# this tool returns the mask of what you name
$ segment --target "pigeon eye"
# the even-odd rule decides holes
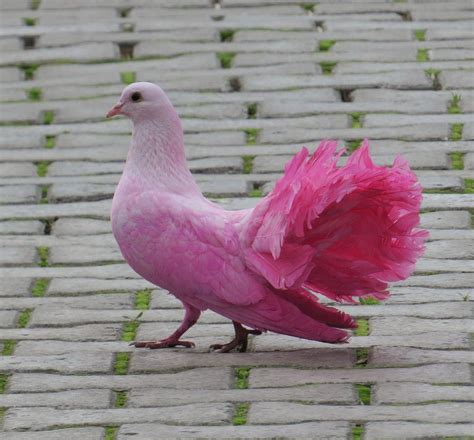
[[[138,92],[134,92],[131,96],[131,100],[134,102],[138,102],[142,100],[142,97],[140,93]]]

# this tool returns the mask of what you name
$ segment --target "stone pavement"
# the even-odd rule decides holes
[[[0,402],[4,440],[139,440],[185,438],[294,438],[343,439],[474,438],[471,337],[474,330],[471,305],[474,298],[474,148],[473,1],[395,1],[371,0],[303,2],[288,0],[1,0],[0,227]],[[189,163],[204,192],[230,208],[251,206],[271,187],[288,158],[305,143],[314,148],[321,138],[337,138],[352,151],[365,136],[372,140],[372,151],[378,164],[389,164],[400,151],[407,157],[425,188],[423,225],[431,230],[431,239],[413,277],[393,287],[391,298],[383,305],[373,301],[340,307],[356,316],[360,325],[349,345],[333,346],[270,334],[253,339],[250,353],[208,354],[208,344],[226,340],[232,332],[227,320],[208,312],[189,333],[198,348],[157,351],[136,350],[127,346],[130,339],[164,337],[177,326],[183,314],[176,300],[135,275],[123,262],[110,231],[109,214],[111,198],[126,156],[131,126],[126,119],[106,121],[103,114],[115,103],[124,85],[137,79],[161,83],[183,117]]]

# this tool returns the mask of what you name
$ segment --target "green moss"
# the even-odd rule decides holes
[[[125,408],[128,400],[127,391],[117,391],[115,395],[115,407],[118,408]]]
[[[357,149],[358,148],[359,148],[362,142],[362,140],[360,139],[355,139],[357,140],[353,140],[346,142],[346,150],[350,153],[351,153]]]
[[[38,265],[41,267],[48,267],[49,265],[49,260],[48,262],[49,254],[49,248],[44,246],[41,246],[37,248],[38,255],[39,257],[39,261]]]
[[[367,365],[368,359],[368,355],[369,353],[368,348],[364,347],[356,349],[356,368],[365,368]]]
[[[302,7],[304,11],[310,12],[314,12],[315,6],[315,4],[313,3],[302,3],[301,6]]]
[[[28,89],[27,90],[26,92],[28,100],[33,101],[40,101],[42,98],[42,90],[39,88],[36,87]]]
[[[425,62],[430,60],[429,59],[428,49],[418,49],[417,56],[417,61],[421,62]]]
[[[474,194],[474,179],[464,179],[464,193]]]
[[[464,168],[464,163],[463,161],[464,153],[460,152],[454,152],[449,154],[451,161],[451,165],[452,169],[459,170],[463,170]]]
[[[136,80],[136,73],[132,71],[128,71],[124,72],[121,72],[120,75],[121,81],[123,84],[128,85],[134,83]]]
[[[438,69],[428,68],[430,69],[426,69],[425,72],[431,79],[435,81],[438,80],[438,77],[441,72],[442,71]]]
[[[364,432],[364,428],[363,425],[359,424],[356,424],[352,429],[352,440],[361,440],[363,437]]]
[[[230,68],[232,64],[232,62],[236,54],[233,52],[217,52],[217,57],[220,63],[222,68]]]
[[[365,297],[363,297],[359,298],[359,300],[360,304],[365,305],[376,305],[380,304],[380,301],[373,297],[369,296]]]
[[[0,394],[4,394],[6,390],[8,384],[8,380],[9,376],[5,374],[0,374]]]
[[[356,384],[356,387],[358,394],[360,404],[366,405],[370,405],[371,401],[371,385],[361,384]]]
[[[46,125],[51,125],[54,121],[54,112],[50,110],[48,110],[43,113],[43,124]]]
[[[37,170],[37,175],[40,177],[44,177],[47,175],[49,164],[50,166],[50,162],[46,161],[41,161],[36,164]]]
[[[110,426],[106,427],[105,428],[105,435],[104,440],[115,440],[117,436],[118,431],[118,427]]]
[[[31,316],[32,310],[30,309],[24,309],[26,310],[22,310],[19,315],[17,324],[17,328],[25,328],[27,327]]]
[[[41,297],[45,296],[50,280],[45,278],[41,278],[36,280],[33,286],[32,291],[32,296],[35,297]]]
[[[151,289],[142,289],[144,290],[137,291],[135,295],[135,303],[134,308],[137,310],[148,310],[150,306],[151,296]]]
[[[462,140],[464,124],[460,123],[455,123],[457,124],[452,124],[451,127],[450,140],[453,141],[458,141]]]
[[[116,353],[115,357],[114,368],[114,373],[117,375],[125,375],[128,373],[128,369],[130,360],[130,353],[126,352],[118,352],[120,353]]]
[[[23,22],[25,26],[35,26],[36,24],[37,19],[36,18],[26,17],[27,18],[23,18]]]
[[[232,420],[232,424],[236,426],[241,425],[245,425],[247,422],[247,417],[250,405],[249,403],[238,403],[235,408],[235,412]]]
[[[250,371],[250,367],[239,367],[235,369],[235,388],[240,389],[247,389],[249,385],[248,381],[249,379]]]
[[[39,64],[22,64],[18,67],[23,71],[25,79],[26,80],[32,80],[34,79],[34,75],[39,66]]]
[[[248,155],[244,155],[246,156],[242,156],[243,164],[243,171],[241,171],[245,174],[249,174],[252,173],[253,167],[253,161],[255,157],[256,156]]]
[[[49,203],[48,195],[49,191],[49,187],[45,185],[44,186],[40,186],[41,193],[40,194],[40,199],[39,203],[41,204],[45,204]]]
[[[246,144],[249,145],[254,145],[257,143],[257,139],[260,132],[260,129],[248,129],[244,130],[246,134]]]
[[[41,1],[42,0],[31,0],[30,3],[30,9],[33,10],[37,10],[39,8]]]
[[[360,112],[354,112],[350,114],[350,115],[352,119],[351,124],[351,128],[362,128],[362,118],[364,114]]]
[[[426,29],[417,29],[419,30],[415,30],[415,37],[417,41],[425,41],[426,31]]]
[[[126,323],[125,322],[122,332],[122,341],[130,342],[135,340],[137,331],[139,325],[139,321],[131,321]]]
[[[319,42],[319,51],[324,52],[326,52],[330,50],[332,46],[337,42],[333,40],[322,40],[320,41]]]
[[[256,119],[257,115],[257,105],[256,103],[252,103],[252,104],[247,105],[247,119]]]
[[[52,135],[46,135],[45,137],[45,141],[44,148],[49,149],[51,149],[55,147],[56,143],[56,136]]]
[[[220,31],[220,41],[223,42],[231,42],[235,33],[235,31],[230,29],[225,29]]]
[[[14,340],[4,340],[3,343],[2,355],[5,356],[11,356],[13,353],[16,345],[16,341]]]
[[[369,321],[366,319],[357,319],[357,322],[358,326],[355,330],[355,335],[358,336],[367,336],[369,333]]]
[[[263,191],[260,189],[253,189],[248,193],[249,195],[249,197],[262,197],[263,195]]]
[[[453,114],[458,114],[462,113],[462,111],[460,105],[462,97],[459,95],[454,94],[448,105],[448,113]]]
[[[320,62],[320,64],[322,71],[323,74],[328,75],[332,74],[334,69],[337,64],[337,62]]]

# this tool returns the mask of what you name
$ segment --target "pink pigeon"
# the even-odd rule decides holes
[[[339,302],[355,302],[354,298],[370,296],[379,299],[388,298],[388,283],[407,278],[413,270],[417,258],[422,254],[427,231],[417,229],[422,193],[416,177],[402,157],[397,157],[391,167],[375,166],[371,159],[367,140],[348,158],[344,166],[336,166],[344,150],[337,152],[337,142],[323,140],[312,156],[305,147],[288,162],[283,176],[268,195],[260,200],[254,209],[228,211],[203,196],[186,163],[181,121],[171,102],[160,87],[151,83],[137,82],[125,87],[118,102],[106,116],[125,115],[133,121],[132,140],[125,167],[114,196],[111,215],[113,232],[124,258],[137,273],[150,282],[167,290],[182,302],[185,310],[184,320],[176,331],[165,339],[133,342],[136,347],[160,348],[180,346],[193,347],[194,343],[179,338],[196,323],[202,311],[209,309],[233,321],[235,336],[228,344],[215,344],[210,348],[224,352],[234,349],[246,351],[248,335],[269,331],[301,338],[332,343],[347,342],[349,335],[343,328],[354,328],[358,325],[350,315],[319,302],[317,293]]]

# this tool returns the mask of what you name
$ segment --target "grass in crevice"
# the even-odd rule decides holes
[[[44,177],[47,175],[49,164],[50,166],[50,162],[46,161],[41,161],[36,164],[37,170],[37,175],[40,177]]]
[[[463,170],[464,168],[464,164],[463,160],[464,156],[464,153],[460,152],[454,152],[449,154],[451,161],[451,168],[457,170]]]
[[[380,301],[373,297],[369,296],[367,297],[363,297],[359,298],[359,303],[363,305],[376,305],[380,304]]]
[[[356,424],[352,429],[352,440],[360,440],[363,438],[364,432],[364,428],[362,424]]]
[[[39,259],[38,265],[41,267],[48,267],[49,265],[49,260],[48,262],[49,254],[49,248],[44,246],[41,246],[37,248]]]
[[[16,327],[19,328],[25,328],[27,327],[31,316],[32,310],[33,309],[24,309],[26,310],[22,310],[19,315],[17,325]]]
[[[234,415],[232,420],[232,424],[236,426],[243,425],[247,424],[247,417],[250,405],[249,403],[239,403],[235,406],[235,410]]]
[[[46,125],[51,125],[54,121],[54,111],[48,110],[43,113],[43,124]]]
[[[37,21],[37,19],[36,18],[26,17],[22,19],[25,26],[35,26]]]
[[[29,101],[41,101],[42,97],[42,90],[39,88],[35,87],[33,88],[27,89],[26,94],[27,92],[27,97]]]
[[[415,30],[415,37],[417,41],[425,41],[426,35],[426,29],[417,29],[419,30]]]
[[[33,80],[34,78],[35,73],[39,66],[39,64],[22,64],[18,67],[23,71],[25,80]]]
[[[309,13],[313,13],[315,9],[315,4],[313,3],[302,3],[301,6],[303,10]]]
[[[355,330],[354,334],[356,335],[354,336],[368,336],[369,332],[369,323],[368,319],[357,319],[356,323],[357,321],[358,326]]]
[[[319,51],[322,52],[326,52],[330,50],[331,48],[336,42],[335,40],[322,40],[320,41],[319,42]]]
[[[420,62],[424,62],[429,61],[429,56],[428,49],[418,49],[417,56],[417,61]]]
[[[460,105],[462,99],[461,95],[454,94],[448,105],[448,113],[453,114],[461,114],[462,112]]]
[[[235,33],[235,30],[228,29],[224,29],[220,31],[220,41],[223,42],[231,42]]]
[[[323,74],[328,75],[332,74],[334,69],[337,64],[337,62],[320,62],[320,64],[322,71]]]
[[[364,115],[363,113],[359,112],[354,112],[350,114],[350,115],[352,119],[351,124],[351,128],[362,128],[362,118]]]
[[[461,123],[451,124],[450,140],[453,141],[458,141],[462,140],[464,124]]]
[[[262,197],[263,195],[263,193],[262,189],[253,189],[248,192],[249,197]]]
[[[137,310],[148,310],[150,306],[151,296],[151,289],[142,289],[144,290],[137,291],[135,295],[135,301],[134,308]]]
[[[11,356],[13,353],[16,345],[16,341],[14,340],[4,340],[3,343],[2,355],[5,356]]]
[[[439,76],[441,72],[441,70],[437,69],[429,68],[431,69],[426,69],[425,72],[430,78],[433,82],[433,89],[436,90],[440,90],[441,88],[440,79],[439,81]]]
[[[360,348],[356,349],[356,368],[364,368],[367,366],[369,351],[367,347],[362,347],[364,348]]]
[[[247,105],[247,119],[256,119],[257,115],[257,105],[256,103],[252,103]]]
[[[124,324],[122,332],[122,341],[129,342],[134,341],[136,338],[137,329],[138,329],[140,323],[138,321],[134,320],[135,321],[131,321]]]
[[[239,367],[235,369],[235,388],[238,389],[247,389],[249,385],[248,381],[250,373],[251,368],[249,367]]]
[[[56,143],[56,136],[54,135],[46,135],[45,138],[44,148],[49,149],[51,149],[55,147]]]
[[[45,296],[50,280],[45,278],[41,278],[36,280],[33,286],[32,291],[32,296],[35,297],[41,297]]]
[[[245,129],[246,137],[246,145],[256,145],[258,136],[260,132],[260,129]]]
[[[256,156],[248,155],[244,155],[243,157],[242,155],[243,165],[242,171],[244,174],[248,174],[252,173],[253,169],[253,161],[255,157]]]
[[[49,186],[45,185],[41,186],[40,187],[40,199],[39,203],[42,204],[48,204],[49,202],[48,196],[49,190]]]
[[[346,143],[346,150],[350,153],[354,152],[357,148],[359,148],[362,142],[362,139],[358,139],[354,140],[348,141]]]
[[[232,66],[232,62],[236,54],[237,53],[231,52],[217,52],[217,57],[220,63],[221,67],[226,69],[231,67]]]
[[[127,391],[126,391],[120,390],[122,391],[117,391],[115,394],[115,408],[125,408],[128,400]]]
[[[114,373],[117,375],[125,375],[128,373],[128,369],[130,360],[130,353],[126,352],[119,352],[115,354],[114,369]]]
[[[464,179],[464,193],[473,194],[474,192],[474,179]]]
[[[37,10],[39,7],[41,3],[41,0],[31,0],[30,3],[30,9],[33,10]]]
[[[9,376],[6,374],[0,374],[0,394],[4,394],[6,390]]]
[[[117,436],[118,431],[118,427],[112,426],[108,426],[106,427],[105,428],[105,435],[104,440],[115,440]]]
[[[371,385],[369,384],[356,384],[356,388],[358,393],[359,403],[363,405],[370,405],[371,401]]]
[[[124,72],[121,72],[120,74],[121,82],[126,85],[128,85],[135,82],[136,80],[136,72],[132,71],[128,71]]]

